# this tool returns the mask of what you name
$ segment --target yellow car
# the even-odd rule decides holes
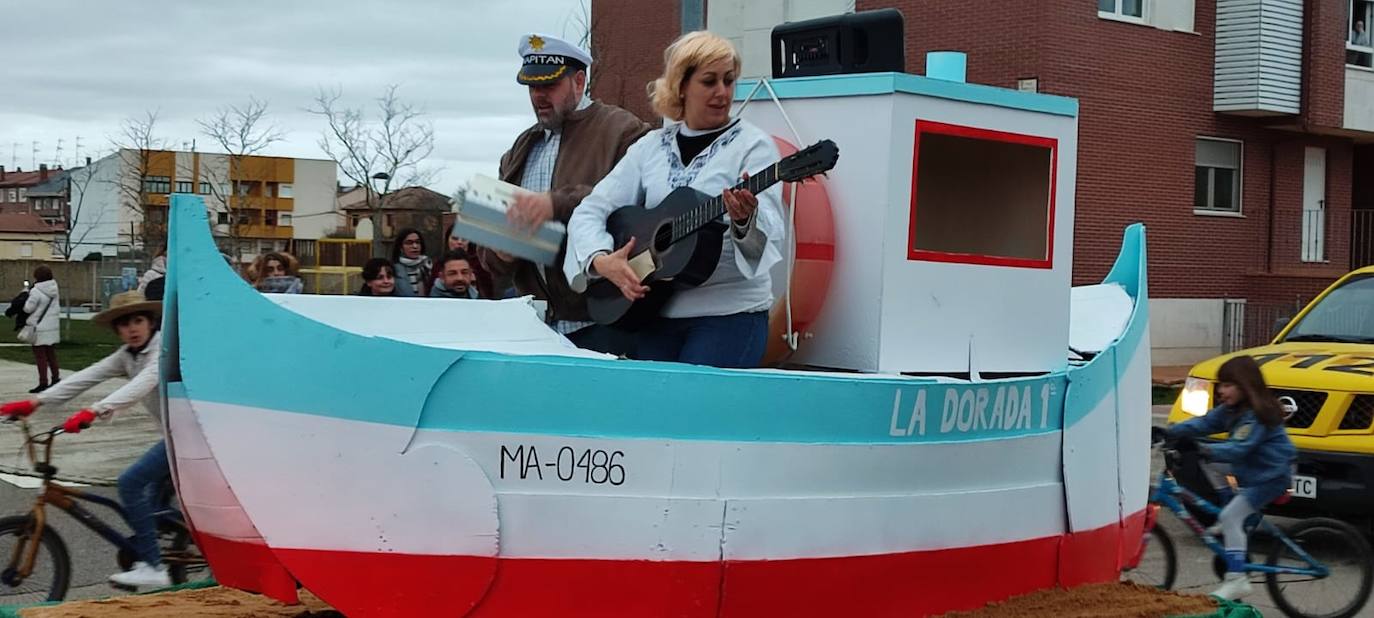
[[[1172,424],[1205,414],[1213,405],[1215,380],[1219,366],[1234,355],[1249,355],[1257,361],[1270,388],[1290,412],[1287,422],[1289,435],[1299,450],[1298,467],[1292,486],[1293,499],[1276,510],[1295,514],[1316,513],[1364,519],[1374,515],[1374,266],[1353,271],[1335,282],[1291,320],[1269,345],[1211,359],[1193,367],[1168,419]],[[1202,481],[1180,479],[1185,485],[1210,497],[1210,488],[1198,486]]]

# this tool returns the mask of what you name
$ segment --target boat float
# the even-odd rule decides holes
[[[1078,104],[1071,99],[903,74],[868,74],[741,83],[736,110],[789,145],[833,138],[843,155],[828,179],[796,190],[794,252],[774,276],[781,304],[772,314],[784,349],[771,369],[738,370],[616,359],[577,349],[545,326],[527,299],[493,301],[262,295],[239,280],[214,247],[203,203],[192,195],[173,196],[163,360],[170,451],[182,504],[219,582],[291,602],[301,585],[349,616],[915,616],[976,607],[1040,588],[1115,580],[1140,543],[1146,508],[1150,387],[1144,229],[1127,227],[1116,264],[1101,285],[1070,288]]]

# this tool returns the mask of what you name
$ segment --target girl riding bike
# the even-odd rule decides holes
[[[111,378],[120,377],[130,379],[127,383],[92,406],[74,414],[62,425],[66,433],[78,433],[97,418],[108,419],[115,413],[142,403],[147,411],[156,418],[160,409],[158,390],[160,349],[159,320],[162,303],[147,301],[141,292],[131,291],[112,296],[111,307],[92,318],[96,323],[112,327],[124,344],[106,358],[72,375],[30,399],[7,403],[0,407],[0,413],[26,415],[42,405],[60,405]],[[172,585],[166,565],[162,563],[153,511],[154,492],[171,477],[164,441],[160,441],[118,477],[118,488],[128,521],[134,532],[133,543],[137,550],[137,561],[130,570],[110,575],[109,580],[117,584],[134,587]]]
[[[1224,539],[1227,571],[1223,583],[1213,594],[1231,601],[1251,593],[1251,584],[1244,569],[1247,553],[1247,537],[1244,522],[1274,500],[1284,495],[1289,488],[1296,451],[1286,432],[1283,408],[1266,386],[1257,363],[1250,356],[1239,356],[1226,361],[1219,370],[1216,396],[1220,404],[1203,416],[1169,427],[1166,431],[1169,438],[1192,438],[1227,432],[1230,438],[1224,442],[1198,445],[1199,453],[1204,459],[1230,465],[1229,473],[1235,477],[1240,488],[1221,511],[1218,520]],[[1221,493],[1224,500],[1230,492],[1225,491]]]

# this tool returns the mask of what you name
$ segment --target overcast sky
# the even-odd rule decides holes
[[[34,141],[38,143],[37,163],[58,163],[58,139],[62,140],[61,162],[70,167],[77,160],[76,137],[80,137],[80,157],[107,155],[123,118],[159,111],[158,135],[178,149],[194,140],[199,151],[215,150],[194,124],[223,105],[246,102],[251,95],[269,103],[272,122],[286,134],[267,154],[325,159],[318,143],[324,120],[304,112],[321,86],[342,88],[346,105],[369,105],[388,83],[399,83],[401,99],[422,106],[436,129],[435,152],[428,165],[439,170],[432,188],[448,194],[475,172],[494,174],[499,156],[533,119],[525,88],[513,81],[519,67],[518,42],[524,32],[542,32],[577,39],[580,0],[411,0],[384,2],[345,0],[241,0],[234,2],[151,0],[0,0],[0,165],[32,169]]]

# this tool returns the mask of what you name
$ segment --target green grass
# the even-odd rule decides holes
[[[107,356],[121,345],[120,340],[109,327],[98,325],[90,321],[63,319],[62,324],[62,340],[57,346],[57,354],[62,376],[89,366]],[[34,364],[33,352],[29,346],[2,346],[0,350],[0,359],[30,364]],[[12,332],[2,340],[17,343]]]
[[[1152,405],[1166,405],[1173,404],[1178,397],[1180,391],[1179,387],[1156,386],[1152,386]]]

